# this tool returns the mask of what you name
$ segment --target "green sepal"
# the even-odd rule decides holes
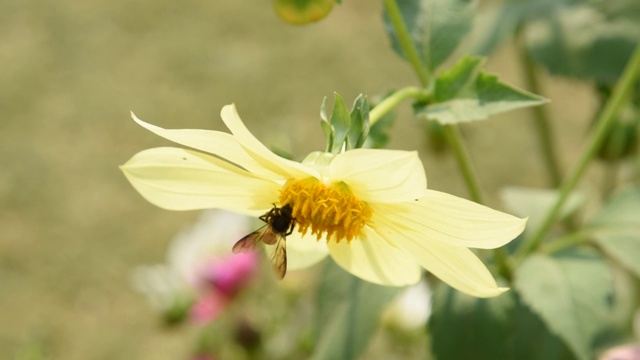
[[[330,118],[327,114],[326,103],[326,96],[323,100],[320,113],[321,119],[321,126],[327,142],[327,146],[326,151],[336,154],[345,150],[363,147],[367,138],[370,129],[369,116],[369,105],[366,96],[361,94],[356,99],[350,112],[346,106],[342,97],[337,93],[335,93],[334,107]]]
[[[326,143],[327,143],[326,152],[330,152],[333,146],[334,141],[335,137],[335,131],[328,118],[326,108],[326,102],[327,98],[326,95],[323,99],[321,106],[320,113],[321,120],[320,124],[325,137]]]
[[[334,106],[330,121],[334,131],[334,142],[330,152],[335,153],[339,153],[343,148],[343,144],[347,141],[347,136],[351,126],[351,117],[342,97],[338,93],[334,93]]]
[[[351,125],[348,135],[348,147],[357,148],[362,148],[370,130],[369,113],[369,105],[366,96],[360,94],[355,101],[350,115]]]
[[[164,310],[163,315],[163,322],[168,326],[174,326],[182,323],[187,317],[191,308],[195,301],[194,299],[188,296],[180,296],[180,295],[175,298],[173,302],[168,308]]]
[[[458,61],[453,67],[437,76],[433,99],[426,103],[418,103],[414,105],[414,110],[417,116],[430,120],[435,120],[443,124],[453,124],[487,119],[489,116],[520,108],[547,103],[547,99],[499,81],[495,75],[488,74],[481,71],[485,61],[483,57],[467,56]]]

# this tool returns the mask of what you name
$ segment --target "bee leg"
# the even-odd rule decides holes
[[[288,230],[285,234],[285,236],[287,236],[291,235],[294,229],[295,225],[295,222],[296,221],[292,222]]]

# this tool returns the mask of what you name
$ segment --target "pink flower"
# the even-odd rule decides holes
[[[180,308],[178,321],[183,319],[183,315],[190,315],[191,320],[201,324],[209,322],[217,318],[225,308],[249,282],[257,270],[259,257],[256,253],[232,254],[231,248],[237,240],[251,231],[251,219],[245,216],[217,210],[210,210],[204,212],[199,222],[190,228],[178,234],[169,248],[166,264],[138,267],[131,278],[136,289],[148,296],[153,305],[166,313],[174,313],[176,308]]]
[[[206,271],[203,275],[203,278],[217,290],[227,297],[233,297],[241,289],[245,287],[255,272],[258,262],[258,257],[256,253],[240,253],[242,254],[230,255],[211,263]]]
[[[255,253],[246,253],[241,254],[231,254],[221,257],[211,259],[208,264],[204,265],[200,274],[200,293],[191,309],[191,317],[194,322],[201,324],[205,324],[217,318],[228,304],[232,301],[241,290],[246,287],[256,271],[258,263],[258,255]]]
[[[196,323],[204,325],[217,318],[222,312],[229,302],[229,299],[219,293],[213,292],[200,295],[190,309],[190,318]]]

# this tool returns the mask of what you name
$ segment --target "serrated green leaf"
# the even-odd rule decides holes
[[[485,61],[483,57],[466,56],[458,61],[456,64],[446,71],[444,71],[437,77],[434,97],[437,102],[444,102],[449,100],[466,96],[475,96],[475,85]]]
[[[620,192],[615,196],[611,200],[594,218],[590,223],[587,228],[592,234],[597,244],[609,255],[621,263],[624,267],[633,272],[636,276],[640,276],[640,187],[631,187]]]
[[[594,358],[593,345],[597,336],[606,329],[611,311],[611,301],[613,294],[611,274],[604,260],[595,253],[574,250],[557,256],[535,255],[528,257],[515,273],[515,287],[522,296],[522,301],[541,317],[550,330],[564,340],[578,359],[586,360]]]
[[[344,271],[332,261],[328,261],[323,275],[318,294],[316,320],[316,344],[314,352],[311,358],[314,360],[355,359],[364,351],[377,326],[378,319],[381,311],[402,288],[384,287],[361,280]]]
[[[355,101],[350,115],[351,121],[351,125],[348,136],[348,144],[350,148],[358,148],[362,147],[367,137],[370,128],[369,119],[369,105],[366,96],[360,94]]]
[[[453,290],[447,286],[439,286],[434,289],[433,306],[429,326],[432,337],[432,351],[438,360],[481,359],[522,360],[570,360],[574,359],[570,351],[557,336],[551,334],[538,317],[522,304],[517,293],[510,291],[496,298],[484,299],[474,298]]]
[[[471,28],[474,13],[475,1],[471,0],[406,0],[397,2],[408,30],[414,43],[425,63],[431,70],[435,69],[451,55],[459,43]],[[387,32],[390,37],[393,48],[401,56],[406,58],[386,11],[383,14]]]
[[[434,97],[436,101],[416,109],[416,115],[431,120],[435,120],[443,124],[452,124],[485,119],[493,115],[525,107],[538,105],[548,102],[545,98],[514,87],[499,81],[496,76],[480,72],[479,68],[483,62],[482,58],[469,56],[462,59],[448,71],[442,73],[436,80],[436,87]]]
[[[340,152],[347,138],[351,124],[351,115],[345,104],[343,98],[338,93],[334,93],[334,105],[332,114],[330,120],[331,125],[334,130],[334,139],[331,152],[335,153]]]

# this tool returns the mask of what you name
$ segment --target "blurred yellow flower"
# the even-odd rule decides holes
[[[295,25],[303,25],[318,21],[326,17],[332,9],[335,0],[274,0],[273,4],[276,14],[283,20],[288,23]]]
[[[382,285],[399,286],[416,283],[421,278],[421,266],[461,292],[480,297],[496,296],[507,289],[498,287],[491,273],[469,248],[491,249],[504,245],[523,231],[526,221],[458,197],[426,188],[426,178],[422,164],[416,152],[373,149],[356,149],[336,154],[313,152],[301,163],[282,158],[270,151],[247,130],[233,105],[226,105],[221,112],[221,117],[231,133],[203,130],[168,130],[144,122],[132,116],[137,123],[159,136],[199,151],[170,147],[148,149],[137,154],[121,167],[125,175],[142,196],[159,207],[174,210],[218,208],[254,216],[262,215],[276,206],[291,205],[296,223],[296,231],[287,237],[288,266],[290,270],[307,267],[318,262],[328,254],[345,270],[365,280]]]

